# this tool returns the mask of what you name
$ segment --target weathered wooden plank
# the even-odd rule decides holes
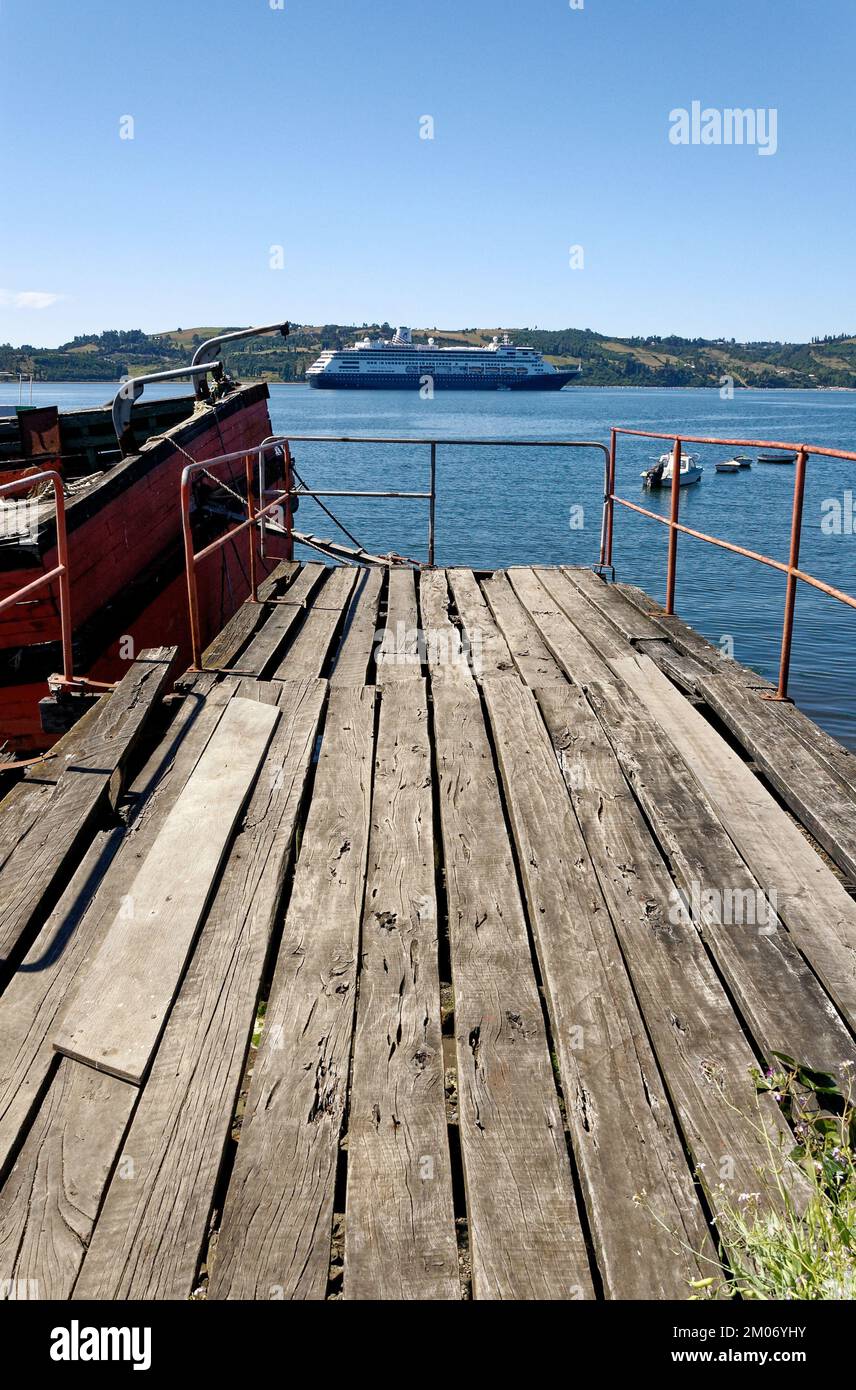
[[[627,654],[632,648],[628,639],[622,635],[601,609],[589,600],[561,569],[538,567],[534,572],[548,592],[579,631],[602,656]],[[603,581],[595,579],[596,583],[606,587]]]
[[[516,672],[514,662],[506,640],[499,628],[484,598],[472,571],[463,569],[448,569],[447,575],[459,616],[463,625],[475,675],[479,680],[483,675],[500,674],[515,676]]]
[[[323,681],[254,684],[257,699],[278,700],[281,716],[241,829],[233,846],[122,1149],[133,1164],[133,1182],[125,1171],[116,1174],[107,1193],[75,1291],[75,1298],[186,1299],[192,1292],[252,1027],[261,977],[284,886],[284,879],[326,692]]]
[[[808,748],[805,742],[771,711],[770,702],[762,700],[760,694],[737,684],[726,675],[709,675],[700,682],[700,692],[707,703],[729,728],[791,809],[852,882],[856,882],[856,790],[843,781],[824,760]]]
[[[105,801],[139,739],[151,710],[166,686],[177,649],[159,648],[142,652],[118,687],[100,703],[98,716],[73,761],[67,762],[48,798],[39,801],[35,818],[20,825],[20,834],[0,870],[0,962],[8,962],[18,948],[24,947],[29,933],[36,930],[73,871],[91,839],[96,813]],[[0,808],[0,839],[7,838],[2,824],[17,821],[19,800],[13,793]]]
[[[608,583],[590,569],[563,565],[560,570],[566,578],[610,623],[625,641],[650,640],[663,639],[664,633],[639,607],[632,604],[619,592],[614,583]]]
[[[678,651],[691,658],[712,672],[727,671],[735,680],[752,688],[772,689],[771,683],[758,673],[738,662],[723,656],[722,651],[676,615],[668,615],[662,607],[642,589],[626,583],[616,583],[612,588],[648,617],[674,645]]]
[[[691,696],[695,698],[698,694],[700,680],[707,674],[707,670],[694,659],[677,650],[671,641],[664,637],[657,640],[638,640],[634,645],[639,652],[646,655],[676,684]]]
[[[421,678],[420,632],[416,595],[415,573],[412,569],[392,567],[389,572],[387,596],[387,611],[383,636],[376,652],[377,684],[382,685],[393,680]]]
[[[378,618],[384,571],[379,568],[365,568],[360,573],[350,612],[330,680],[331,686],[362,686],[366,683],[378,640]]]
[[[263,602],[283,595],[289,582],[295,578],[300,568],[297,562],[281,561],[258,587],[260,603],[244,602],[231,617],[203,653],[202,664],[204,668],[221,668],[231,666],[245,646],[270,615],[270,610]]]
[[[127,829],[120,827],[97,836],[72,880],[15,973],[0,1000],[0,1173],[4,1172],[20,1136],[57,1060],[52,1044],[53,1029],[73,996],[77,973],[87,965],[120,908],[159,825],[184,784],[222,713],[229,692],[224,682],[204,702],[200,695],[186,699],[162,744],[133,783],[128,796],[130,822]],[[217,677],[207,673],[196,679],[213,687]]]
[[[169,814],[135,880],[126,901],[101,944],[53,1041],[56,1050],[140,1085],[166,1019],[235,826],[250,791],[278,719],[277,709],[238,697],[230,702],[198,765]]]
[[[138,1093],[133,1086],[68,1059],[62,1059],[39,1109],[14,1167],[0,1194],[0,1270],[3,1278],[24,1282],[29,1296],[41,1299],[68,1299],[85,1252],[106,1182],[120,1149],[122,1137]]]
[[[298,680],[320,676],[342,623],[359,573],[354,567],[337,566],[332,572],[319,595],[315,599],[300,630],[282,658],[274,673],[278,680]]]
[[[547,648],[530,616],[511,587],[507,575],[498,570],[483,583],[483,591],[498,626],[507,641],[516,667],[525,683],[533,688],[554,682],[564,683],[566,678]]]
[[[474,681],[469,662],[469,644],[463,642],[461,629],[452,621],[449,611],[450,599],[446,570],[422,570],[419,580],[419,595],[423,636],[427,661],[433,682],[448,681],[474,687]]]
[[[342,688],[331,691],[310,810],[303,837],[233,1173],[226,1198],[208,1296],[213,1298],[318,1299],[325,1297],[329,1269],[334,1192],[340,1134],[346,1101],[369,827],[375,691]]]
[[[610,674],[603,658],[579,631],[533,570],[529,569],[509,569],[509,578],[522,604],[535,624],[552,655],[568,677],[583,684],[590,679]]]
[[[664,756],[662,729],[631,694],[614,683],[591,682],[585,692],[669,862],[688,915],[695,921],[763,1056],[771,1060],[773,1052],[783,1052],[816,1069],[836,1072],[844,1059],[856,1063],[856,1047],[835,1008],[782,925],[716,815],[699,783],[677,755]],[[561,760],[579,761],[572,752],[586,732],[577,722],[575,705],[565,722],[551,720],[553,743]]]
[[[421,683],[391,684],[382,695],[376,757],[349,1115],[344,1297],[348,1299],[461,1299],[444,1094],[444,1067],[441,1029],[430,750],[425,689]]]
[[[856,905],[801,832],[743,761],[645,656],[636,656],[612,661],[615,672],[635,692],[690,767],[752,873],[768,895],[774,895],[778,914],[852,1028],[856,1025]]]
[[[591,1297],[593,1292],[524,915],[478,693],[443,681],[433,688],[435,732],[455,1008],[460,1133],[466,1186],[474,1296],[480,1299],[506,1298],[560,1300]]]
[[[843,781],[856,793],[856,751],[846,747],[820,727],[795,705],[787,702],[768,702],[767,707],[771,710],[774,720],[780,721],[794,734]]]
[[[581,1176],[599,1271],[610,1298],[686,1298],[689,1280],[699,1277],[699,1256],[710,1252],[703,1212],[694,1195],[692,1178],[598,880],[532,692],[520,686],[489,680],[484,686],[552,1027],[573,1146]],[[552,686],[553,697],[561,701],[566,687]],[[634,1200],[643,1189],[648,1196],[644,1207]]]
[[[606,734],[580,691],[570,686],[540,692],[541,705],[555,752],[566,729],[573,728],[573,738],[561,747],[561,768],[582,834],[576,847],[580,855],[590,856],[654,1051],[696,1173],[714,1210],[725,1200],[733,1206],[770,1163],[770,1153],[790,1149],[790,1131],[771,1097],[758,1100],[750,1072],[757,1060],[693,922],[674,889],[674,883],[626,781]],[[523,692],[490,692],[491,707],[503,705],[505,739],[499,745],[500,757],[515,738]],[[538,828],[526,840],[535,844],[539,873],[549,871],[538,851]],[[607,930],[606,950],[615,949],[611,930]],[[761,1194],[761,1204],[771,1201],[772,1190]]]
[[[268,676],[293,628],[308,609],[321,584],[330,571],[322,564],[310,563],[303,566],[299,574],[288,587],[281,601],[265,604],[266,619],[246,648],[233,663],[232,669],[239,673],[260,678]]]

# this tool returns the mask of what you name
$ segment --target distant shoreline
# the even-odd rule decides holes
[[[561,391],[553,394],[560,395],[586,390],[595,390],[633,392],[665,392],[702,391],[719,394],[721,388],[715,385],[707,386],[667,385],[628,385],[624,384],[587,382],[563,387]],[[800,392],[807,394],[856,394],[856,387],[834,386],[759,386],[733,387],[735,394],[764,394],[776,391]],[[118,389],[120,382],[103,379],[86,380],[57,377],[44,379],[35,379],[33,387],[61,386],[66,387],[99,386],[109,393],[111,388]],[[244,385],[264,384],[277,387],[306,388],[308,381],[281,381],[249,376],[241,379]],[[0,379],[0,389],[7,386],[18,388],[18,379]],[[24,381],[24,395],[29,391],[29,381]],[[191,383],[175,382],[176,386],[189,386]],[[397,394],[414,394],[409,389]],[[475,394],[490,395],[490,390]],[[469,397],[472,392],[458,392]],[[152,389],[156,389],[158,383],[152,383]],[[456,394],[451,391],[442,394]]]

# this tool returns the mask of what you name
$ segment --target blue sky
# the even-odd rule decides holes
[[[282,0],[135,0],[0,0],[2,168],[5,210],[0,219],[0,341],[57,344],[78,332],[268,321],[284,315],[300,322],[388,320],[422,326],[578,326],[610,332],[794,339],[856,329],[854,282],[856,2],[848,0],[584,0],[581,10],[562,0]],[[668,113],[695,101],[712,108],[776,109],[778,149],[766,158],[754,147],[672,145]],[[134,140],[119,139],[121,117],[134,117]],[[584,269],[570,269],[569,247],[582,246]],[[434,139],[420,139],[420,117],[433,117]],[[271,247],[282,246],[283,269],[271,269]]]

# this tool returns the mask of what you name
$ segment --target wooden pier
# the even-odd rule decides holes
[[[780,1052],[837,1074],[856,1063],[856,760],[750,670],[731,661],[637,590],[579,569],[381,570],[282,564],[233,619],[165,703],[172,652],[144,652],[118,687],[5,795],[0,818],[0,1288],[24,1284],[30,1297],[118,1299],[684,1299],[715,1270],[717,1208],[765,1189],[774,1156],[793,1144],[773,1099],[757,1095],[750,1071]]]

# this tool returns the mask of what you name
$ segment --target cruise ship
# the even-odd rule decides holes
[[[532,348],[513,345],[507,334],[496,336],[486,347],[438,347],[432,337],[426,343],[414,343],[409,327],[399,327],[391,340],[365,338],[342,350],[325,350],[307,370],[307,380],[312,387],[331,389],[524,390],[558,391],[579,373],[558,369],[544,361],[540,353]]]

